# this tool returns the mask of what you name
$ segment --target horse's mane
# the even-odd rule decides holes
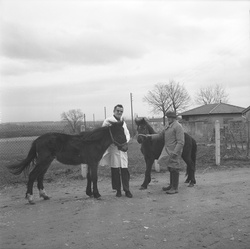
[[[139,125],[146,125],[149,132],[149,134],[156,134],[157,133],[149,123],[146,119],[147,118],[141,118],[143,119],[136,120],[136,124]]]
[[[150,134],[154,134],[157,133],[149,123],[145,120],[145,122],[147,126],[148,130]]]
[[[81,138],[83,138],[83,141],[88,142],[100,140],[103,136],[103,132],[107,130],[108,128],[108,126],[103,126],[105,127],[100,127],[95,129],[91,131],[83,132],[80,133]]]

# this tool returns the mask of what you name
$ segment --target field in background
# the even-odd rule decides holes
[[[72,130],[68,123],[64,121],[54,121],[56,122],[49,121],[45,121],[43,122],[38,122],[10,123],[6,123],[0,124],[0,139],[5,138],[13,138],[24,137],[39,136],[45,133],[52,132],[58,132],[63,133],[72,134]],[[103,121],[87,121],[86,124],[86,131],[92,130],[96,128],[101,127]],[[135,129],[133,125],[132,124],[131,120],[126,121],[126,122],[131,135],[135,135]],[[78,128],[78,132],[80,132],[81,128],[79,127]],[[80,126],[84,124],[82,123],[82,124],[78,126]]]

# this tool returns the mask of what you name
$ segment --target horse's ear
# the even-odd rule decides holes
[[[145,119],[143,118],[136,117],[135,119],[135,123],[138,125]]]
[[[135,122],[137,126],[139,122],[139,118],[137,117],[136,116],[135,121]]]

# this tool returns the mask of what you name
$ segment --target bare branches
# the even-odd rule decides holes
[[[225,90],[221,85],[217,84],[214,86],[210,86],[202,88],[196,93],[195,102],[198,104],[202,104],[202,105],[206,104],[210,104],[223,102],[224,103],[228,103],[228,95]]]
[[[179,84],[172,80],[167,86],[166,84],[168,94],[171,101],[172,106],[172,110],[176,112],[184,110],[187,108],[191,99],[187,91],[184,86]]]
[[[186,109],[191,99],[188,93],[184,87],[182,84],[182,86],[178,83],[172,80],[167,84],[163,84],[159,83],[155,85],[153,90],[148,92],[148,93],[145,97],[144,95],[143,101],[148,103],[151,107],[153,113],[162,113],[163,115],[163,122],[165,125],[165,115],[168,110],[172,110],[177,112]]]
[[[63,112],[61,115],[62,122],[63,121],[67,121],[68,125],[69,125],[73,132],[73,133],[77,133],[77,130],[82,122],[84,115],[80,109],[75,110],[75,109],[71,110],[67,111],[69,112]]]
[[[143,101],[148,103],[152,108],[154,113],[160,113],[160,112],[164,113],[169,109],[170,103],[170,99],[168,95],[166,93],[166,85],[160,83],[155,85],[153,90],[148,92],[147,97],[146,95],[143,99]]]

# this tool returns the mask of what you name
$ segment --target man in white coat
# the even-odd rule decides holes
[[[125,195],[129,198],[132,198],[132,195],[129,189],[129,186],[130,174],[128,170],[128,156],[127,152],[123,152],[119,150],[118,149],[116,145],[112,144],[107,150],[101,160],[100,165],[107,165],[111,166],[111,178],[112,188],[117,191],[116,195],[117,197],[121,197],[122,196],[121,189],[121,183],[122,181],[123,190],[125,191]],[[105,119],[102,126],[109,126],[111,122],[115,122],[122,121],[123,110],[123,106],[119,104],[114,107],[113,114],[113,116]],[[126,123],[124,122],[123,126],[125,135],[127,139],[128,143],[130,139],[130,134],[127,127]]]

